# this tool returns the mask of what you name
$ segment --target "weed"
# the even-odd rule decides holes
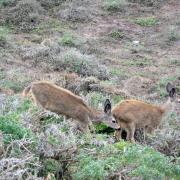
[[[135,23],[142,26],[151,26],[156,25],[158,21],[157,20],[155,17],[148,17],[144,18],[139,18],[135,20]]]
[[[104,4],[104,8],[107,10],[111,12],[123,11],[125,6],[127,6],[127,4],[128,4],[126,0],[105,0]]]
[[[175,28],[174,26],[170,28],[168,35],[168,40],[171,41],[175,41],[180,40],[180,36],[178,32],[176,26]]]

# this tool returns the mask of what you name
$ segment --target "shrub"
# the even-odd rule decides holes
[[[9,28],[8,28],[5,26],[0,26],[0,47],[4,47],[4,45],[5,45],[7,40],[7,36],[10,31]]]
[[[128,4],[126,0],[105,0],[104,4],[104,8],[109,11],[113,12],[122,11],[124,10],[125,6],[127,6],[127,4]]]
[[[5,144],[9,143],[14,140],[18,140],[23,138],[26,137],[30,137],[31,132],[30,131],[30,130],[25,128],[18,122],[20,118],[20,115],[16,113],[12,113],[8,114],[4,116],[0,116],[0,129],[3,133],[4,141]]]
[[[177,27],[172,26],[169,30],[168,36],[168,40],[171,41],[175,41],[180,40],[180,35],[179,35]]]
[[[122,32],[118,31],[113,31],[108,35],[111,37],[115,39],[116,40],[122,39],[124,36],[124,34]]]
[[[155,151],[151,148],[146,146],[146,147],[134,144],[130,144],[123,141],[120,142],[113,145],[105,144],[104,146],[98,147],[92,151],[88,153],[87,150],[81,150],[78,156],[79,164],[78,162],[76,171],[73,175],[73,179],[100,179],[98,180],[108,179],[107,177],[114,174],[118,174],[118,171],[122,172],[123,171],[123,175],[130,177],[133,176],[144,179],[163,179],[168,177],[178,179],[180,176],[180,166],[177,164],[171,162],[172,158],[166,157],[160,153]]]
[[[148,26],[146,27],[156,25],[158,21],[157,20],[155,17],[148,17],[144,18],[139,18],[135,20],[135,23],[142,26]]]
[[[61,39],[60,37],[59,43],[63,45],[72,46],[76,45],[75,44],[74,40],[75,42],[75,38],[72,34],[66,33],[66,35],[65,33]]]
[[[16,6],[8,9],[3,16],[4,16],[5,22],[5,23],[10,25],[14,25],[14,26],[16,30],[20,30],[24,32],[28,32],[34,29],[39,23],[41,18],[44,11],[43,9],[37,1],[35,0],[30,1],[26,0],[22,0],[18,2]]]
[[[79,51],[75,50],[71,50],[63,55],[61,58],[62,58],[62,62],[61,59],[60,59],[55,62],[56,64],[56,66],[62,66],[59,68],[63,68],[62,67],[70,72],[75,72],[84,76],[93,76],[97,77],[102,80],[105,80],[109,78],[109,73],[107,69],[104,65],[100,65],[93,56],[81,54]]]

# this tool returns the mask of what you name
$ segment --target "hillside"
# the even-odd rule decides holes
[[[30,0],[0,0],[0,156],[0,179],[45,179],[49,180],[58,179],[120,179],[124,180],[131,179],[180,179],[180,53],[180,0]],[[159,129],[155,130],[154,135],[148,135],[144,137],[142,129],[136,131],[136,144],[132,144],[126,141],[115,142],[113,136],[113,129],[108,128],[104,125],[95,125],[96,134],[82,134],[76,130],[76,121],[65,121],[63,117],[48,111],[42,112],[41,108],[36,106],[28,99],[23,99],[21,93],[32,81],[47,80],[67,89],[80,96],[92,107],[102,110],[105,99],[109,97],[114,105],[124,99],[132,98],[155,104],[162,104],[167,100],[166,83],[171,82],[176,87],[177,93],[175,109],[164,118]]]

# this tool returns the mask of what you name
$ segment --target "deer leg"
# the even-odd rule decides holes
[[[132,123],[128,125],[127,128],[127,140],[128,140],[133,143],[135,142],[134,137],[135,129],[135,125]]]
[[[122,129],[118,129],[120,130],[115,130],[114,135],[116,143],[117,142],[121,139]]]

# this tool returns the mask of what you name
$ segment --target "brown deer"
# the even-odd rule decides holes
[[[109,101],[109,106],[105,105],[110,108],[105,111],[110,111],[113,116],[114,117],[116,121],[114,121],[114,122],[119,124],[120,128],[120,130],[116,130],[115,135],[116,140],[119,140],[121,136],[122,130],[123,129],[125,129],[127,133],[127,140],[129,140],[134,143],[134,137],[135,129],[138,128],[143,128],[145,129],[147,133],[152,133],[154,129],[158,127],[162,119],[168,111],[172,110],[172,109],[174,105],[176,94],[176,90],[174,86],[170,83],[168,83],[166,87],[168,94],[169,92],[169,97],[166,103],[162,105],[159,105],[159,106],[146,103],[142,101],[136,100],[125,100],[118,104],[111,110],[111,105]]]
[[[71,118],[76,120],[79,122],[81,131],[85,132],[89,131],[89,130],[88,126],[92,124],[92,121],[97,122],[103,122],[109,126],[115,129],[119,128],[118,124],[111,123],[115,121],[113,117],[108,109],[110,109],[108,100],[105,101],[104,108],[104,112],[96,110],[91,108],[84,102],[82,98],[74,94],[70,91],[49,82],[44,81],[40,81],[38,82],[34,82],[29,86],[25,88],[23,92],[23,96],[27,96],[29,93],[31,94],[33,99],[37,105],[39,105],[45,109],[56,113],[64,115],[67,118]]]

